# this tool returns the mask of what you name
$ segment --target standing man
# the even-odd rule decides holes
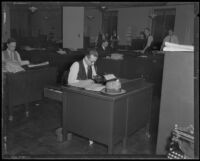
[[[139,51],[144,54],[145,53],[149,53],[151,51],[151,47],[153,42],[153,37],[150,33],[150,29],[149,28],[145,28],[144,31],[146,38],[146,44],[143,50]]]
[[[76,83],[82,80],[89,80],[93,78],[93,77],[97,75],[97,69],[95,63],[96,62],[98,58],[98,54],[96,50],[90,50],[90,52],[86,55],[85,56],[82,60],[78,62],[79,61],[74,62],[70,68],[69,74],[68,77],[68,84],[75,83]]]
[[[114,51],[116,50],[118,46],[119,36],[117,34],[116,30],[114,30],[112,35],[111,36],[111,41],[110,39],[111,43],[111,46]]]

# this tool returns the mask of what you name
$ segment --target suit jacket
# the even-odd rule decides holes
[[[102,48],[102,46],[98,48],[97,51],[100,57],[104,57],[110,55],[111,54],[111,50],[108,46],[105,50]]]

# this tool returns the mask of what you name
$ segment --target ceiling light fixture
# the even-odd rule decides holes
[[[38,8],[37,8],[33,6],[29,7],[29,9],[31,12],[35,12]]]

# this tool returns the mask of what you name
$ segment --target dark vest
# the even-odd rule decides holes
[[[102,35],[100,33],[98,36],[97,43],[97,47],[96,45],[97,48],[101,47],[101,45],[103,41]]]
[[[145,53],[148,53],[152,51],[153,41],[152,41],[150,45],[145,51]],[[145,43],[144,48],[147,44],[149,36],[152,36],[150,35],[146,38],[146,43],[145,41],[144,45]]]
[[[79,80],[84,80],[88,79],[87,74],[86,74],[83,62],[83,60],[82,60],[78,62],[79,64],[79,70],[77,78]],[[95,69],[97,72],[96,68],[97,69],[96,65],[94,65],[95,67]]]

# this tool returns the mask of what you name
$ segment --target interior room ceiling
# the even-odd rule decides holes
[[[109,8],[113,8],[130,7],[136,7],[153,6],[163,6],[167,4],[167,2],[57,2],[59,1],[55,2],[31,2],[25,1],[23,2],[6,2],[9,4],[15,7],[23,7],[32,5],[37,6],[43,7],[47,6],[47,7],[64,6],[76,6],[93,7],[100,7],[105,6]]]

